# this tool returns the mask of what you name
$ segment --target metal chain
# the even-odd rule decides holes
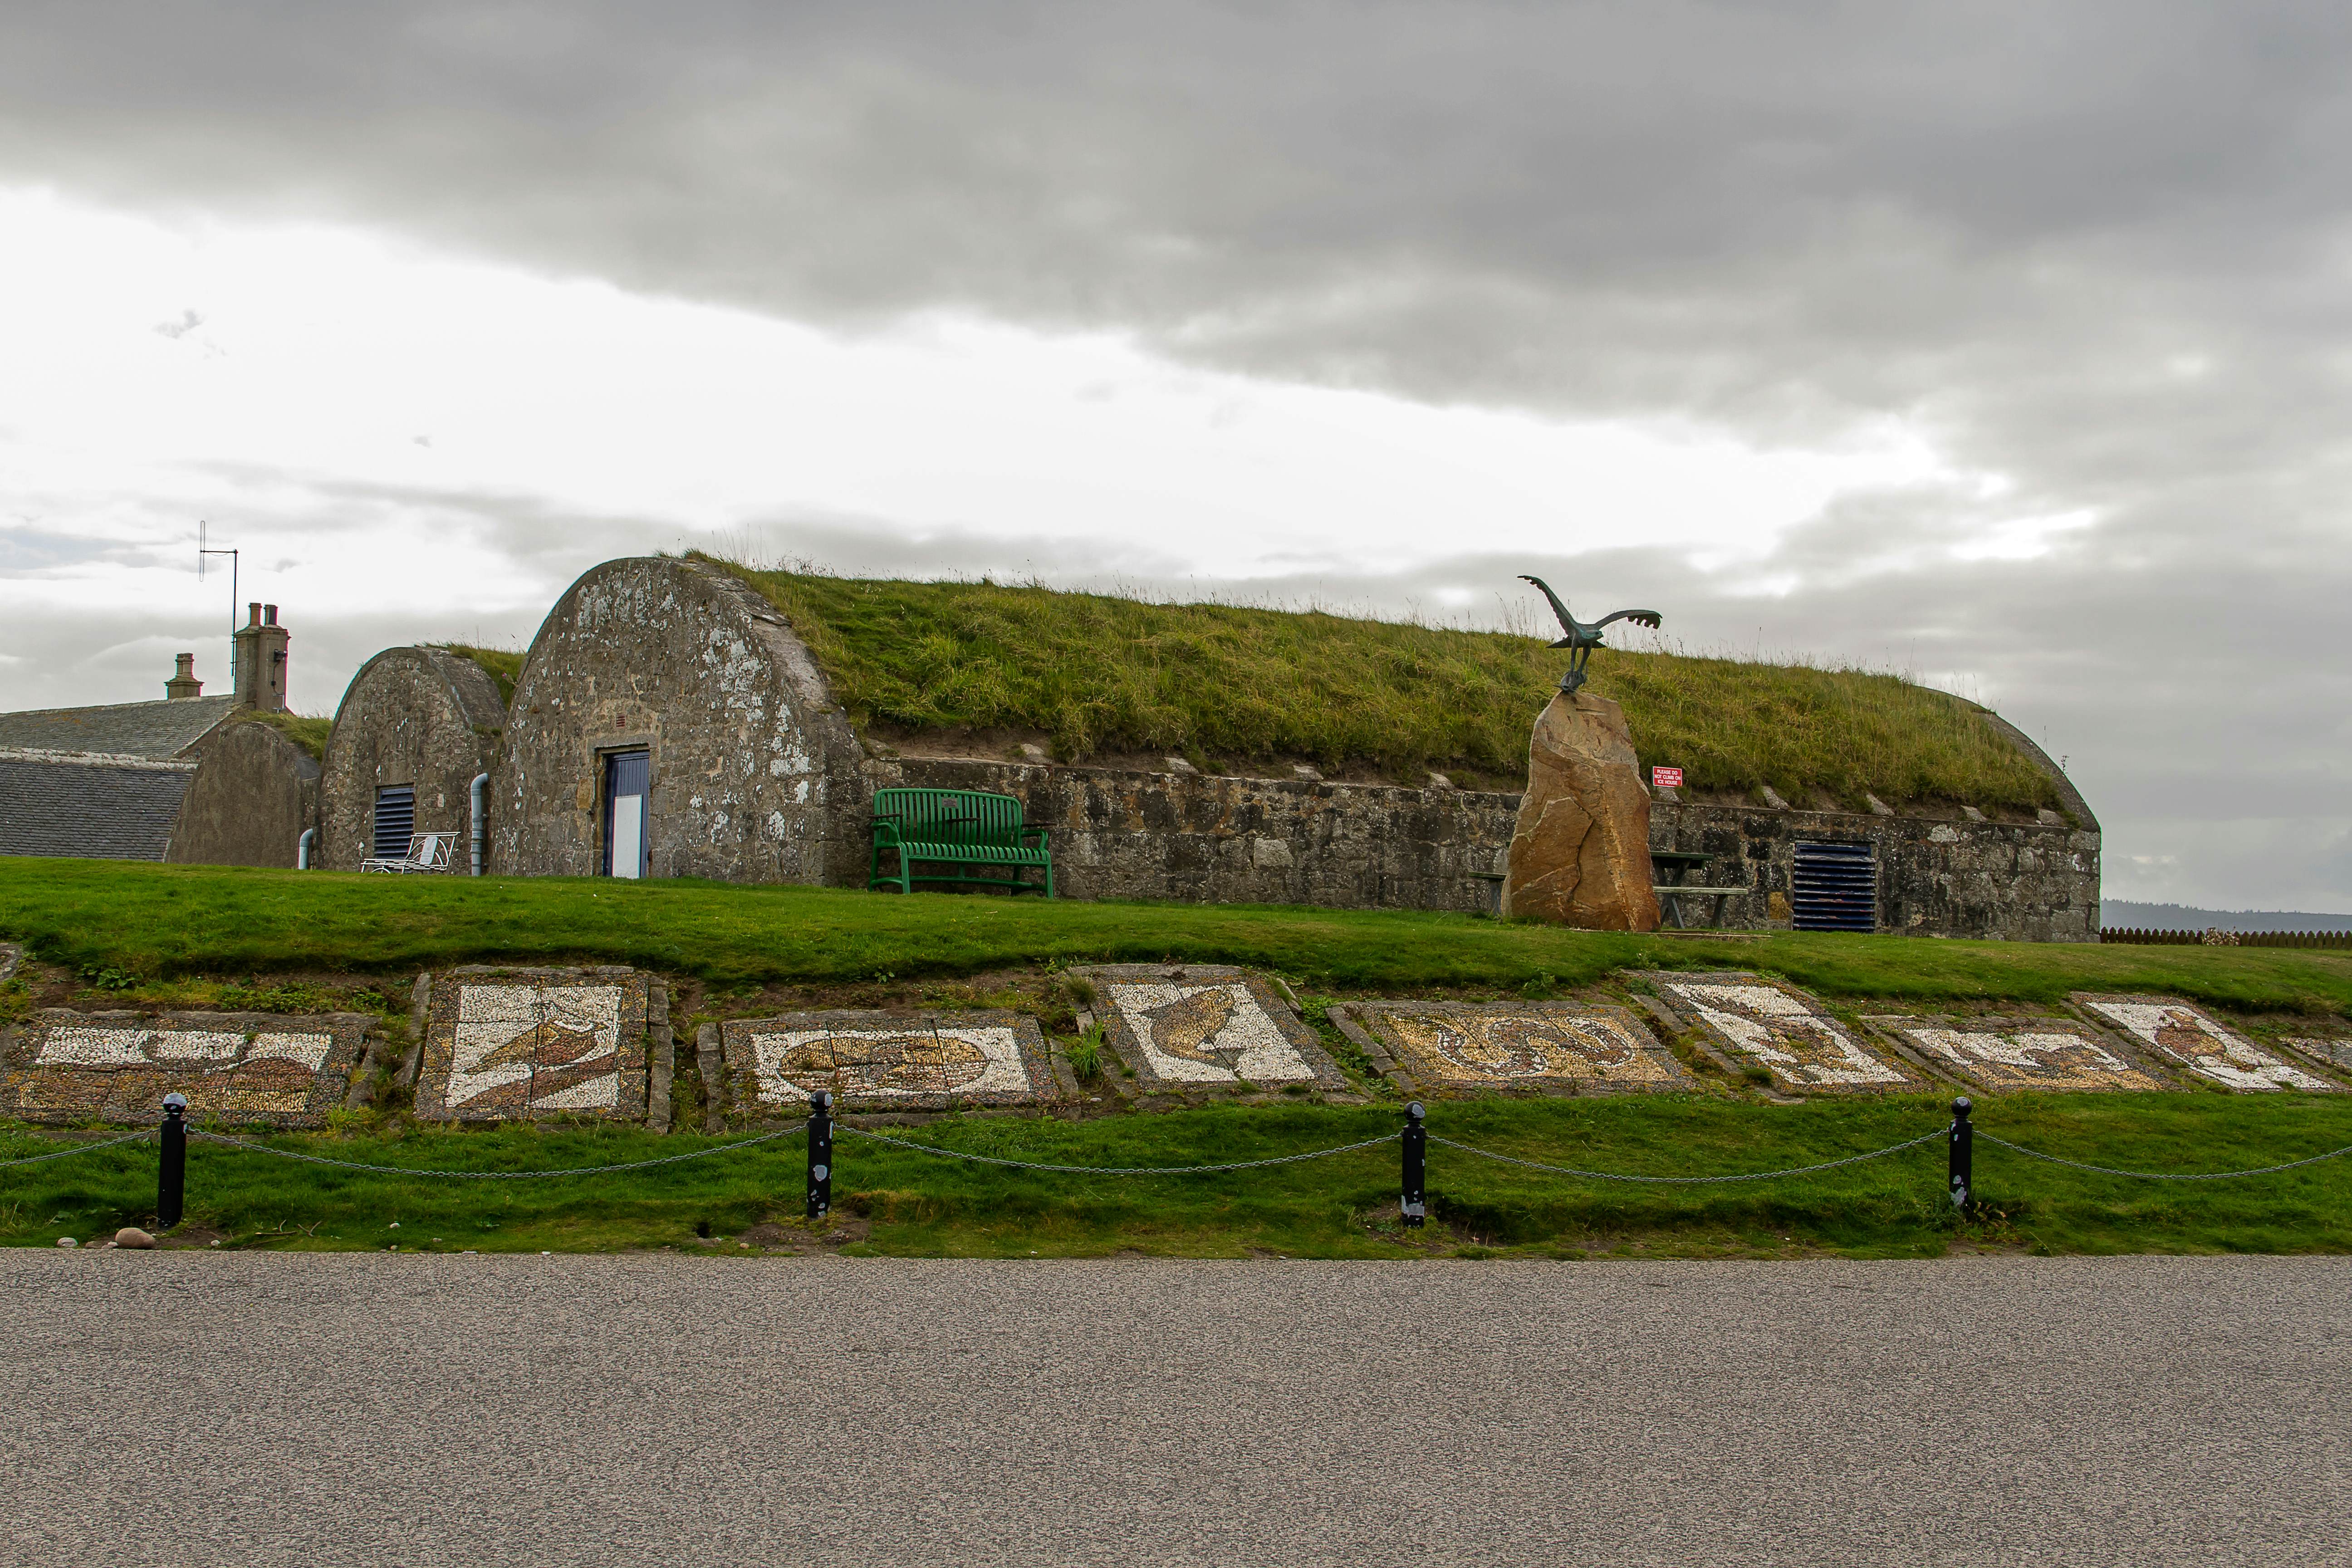
[[[150,1140],[151,1133],[144,1130],[124,1136],[92,1143],[80,1144],[47,1153],[0,1161],[0,1169],[65,1158],[128,1142]]]
[[[2047,1163],[2102,1173],[2141,1179],[2189,1181],[2227,1179],[2272,1173],[2335,1159],[2352,1152],[2352,1145],[2297,1161],[2264,1167],[2221,1173],[2151,1173],[2111,1168],[2068,1160],[2015,1144],[1979,1128],[1975,1136],[2011,1151]]]
[[[1402,1132],[1393,1132],[1357,1142],[1317,1151],[1265,1159],[1202,1165],[1160,1167],[1110,1167],[1046,1163],[987,1156],[888,1136],[836,1124],[835,1133],[969,1162],[1005,1167],[1062,1173],[1111,1175],[1174,1175],[1215,1173],[1275,1166],[1309,1161],[1399,1141]]]
[[[484,1180],[552,1178],[644,1169],[707,1157],[798,1135],[806,1130],[804,1124],[731,1143],[647,1161],[545,1171],[464,1171],[408,1168],[345,1162],[268,1146],[191,1128],[188,1135],[249,1151],[300,1162],[378,1173]]]
[[[1684,1176],[1642,1175],[1592,1171],[1549,1164],[1517,1158],[1467,1145],[1431,1133],[1427,1135],[1429,1142],[1443,1145],[1491,1161],[1543,1171],[1606,1181],[1664,1184],[1698,1184],[1758,1181],[1813,1173],[1869,1161],[1948,1136],[1948,1125],[1900,1143],[1868,1152],[1815,1164],[1769,1172],[1728,1175]]]

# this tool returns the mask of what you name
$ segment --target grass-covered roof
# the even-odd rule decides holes
[[[1403,780],[1434,768],[1496,784],[1524,779],[1529,727],[1563,672],[1565,657],[1531,637],[1222,605],[1172,605],[994,583],[866,580],[730,566],[782,612],[811,650],[855,723],[907,730],[1001,730],[1042,732],[1068,761],[1117,751],[1179,754],[1226,772],[1267,760],[1302,757],[1328,769],[1369,766]],[[1793,801],[1945,801],[2022,810],[2057,804],[2057,791],[2041,767],[1988,723],[1979,708],[1889,674],[1603,648],[1591,661],[1591,689],[1623,705],[1643,764],[1680,764],[1696,790],[1748,791],[1768,784]]]

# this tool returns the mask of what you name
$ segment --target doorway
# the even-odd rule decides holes
[[[647,875],[647,808],[649,794],[650,755],[646,750],[606,753],[604,760],[605,789],[604,873],[609,876],[635,879]]]

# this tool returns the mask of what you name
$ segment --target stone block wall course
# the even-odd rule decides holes
[[[2095,826],[1994,823],[1852,813],[1783,811],[1717,805],[1660,803],[1652,808],[1652,849],[1708,853],[1714,858],[1691,882],[1752,889],[1727,900],[1723,923],[1732,927],[1789,926],[1785,911],[1798,842],[1869,843],[1878,867],[1880,931],[1902,934],[2036,941],[2090,941],[2098,929],[2100,836]],[[1710,900],[1690,900],[1687,918],[1698,920]]]
[[[1050,828],[1058,894],[1065,897],[1209,902],[1290,903],[1478,911],[1492,900],[1491,886],[1470,874],[1495,871],[1510,841],[1520,798],[1515,795],[951,759],[906,759],[869,763],[870,788],[892,785],[989,791],[1020,797],[1027,822]],[[861,847],[867,828],[860,814],[853,830]],[[866,863],[861,854],[854,882],[863,886]]]

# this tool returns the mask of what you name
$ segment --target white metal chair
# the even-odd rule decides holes
[[[404,874],[450,872],[454,844],[457,835],[451,833],[419,833],[412,836],[405,855],[399,858],[377,858],[362,860],[360,869],[363,872]]]

